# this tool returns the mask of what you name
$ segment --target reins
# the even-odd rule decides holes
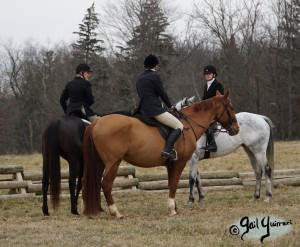
[[[223,110],[219,117],[217,115],[216,120],[218,123],[219,121],[223,115],[225,111],[226,111],[229,121],[224,127],[226,130],[228,132],[232,130],[232,125],[234,121],[235,120],[231,118],[230,113],[228,108],[228,104],[222,97],[222,101],[224,108],[223,106]],[[196,140],[197,142],[198,138],[194,129],[190,121],[194,123],[193,124],[204,129],[207,129],[207,127],[200,124],[194,120],[190,117],[186,115],[180,111],[177,111],[179,117],[185,120],[188,124],[192,130]],[[230,125],[231,126],[227,128],[228,125]]]
[[[201,127],[205,129],[208,128],[198,123],[194,120],[183,113],[179,111],[179,113],[178,111],[179,117],[180,117],[186,121],[192,130],[195,138],[197,142],[198,138],[193,127],[190,122],[191,121],[197,126]]]

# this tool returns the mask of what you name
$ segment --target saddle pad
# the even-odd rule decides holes
[[[150,126],[157,127],[162,137],[166,140],[168,136],[172,129],[172,128],[169,127],[163,124],[162,124],[155,119],[153,118],[147,118],[142,116],[142,115],[139,114],[132,116],[138,119],[144,123]]]

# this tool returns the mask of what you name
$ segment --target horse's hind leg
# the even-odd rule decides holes
[[[117,175],[117,173],[121,160],[119,160],[111,167],[109,171],[104,177],[102,183],[102,187],[104,195],[106,199],[110,214],[113,216],[115,216],[118,218],[122,218],[124,217],[118,210],[115,204],[111,193],[112,191],[113,184],[114,180]]]
[[[49,216],[49,213],[47,200],[47,196],[49,185],[49,174],[48,159],[47,155],[44,155],[43,153],[43,168],[42,185],[43,203],[42,209],[43,213],[45,216]]]
[[[79,173],[80,165],[78,160],[71,160],[73,161],[69,161],[69,187],[71,202],[71,213],[75,215],[79,215],[77,208],[77,197],[75,194],[76,183],[76,179],[79,177]],[[81,181],[77,181],[80,182],[81,184]]]
[[[83,170],[83,160],[81,164],[80,162],[80,167],[79,171],[77,184],[76,187],[76,192],[75,197],[77,202],[78,202],[80,191],[82,190],[82,186]]]
[[[264,174],[266,179],[265,183],[266,189],[266,196],[264,200],[265,202],[269,202],[271,197],[272,197],[272,182],[271,178],[272,174],[272,170],[267,161],[266,154],[262,152],[259,152],[261,153],[255,155],[256,159],[255,158],[256,171],[255,169],[256,179],[256,189],[254,197],[256,199],[260,197],[260,192],[261,184],[262,174]]]
[[[264,166],[264,170],[266,181],[266,196],[264,200],[265,202],[269,202],[272,197],[272,169],[271,167],[267,162],[265,168]]]
[[[259,170],[255,170],[256,183],[255,187],[255,191],[253,199],[252,199],[253,201],[259,199],[260,197],[261,184],[262,176],[262,172],[259,168]]]

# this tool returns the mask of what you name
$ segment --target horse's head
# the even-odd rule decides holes
[[[177,106],[175,106],[178,111],[192,104],[194,104],[194,102],[195,96],[194,96],[190,98],[188,98],[186,97],[179,101],[176,105]]]
[[[226,91],[224,95],[222,95],[217,91],[216,95],[217,97],[215,98],[220,98],[220,99],[222,106],[219,110],[217,114],[216,121],[220,123],[228,132],[231,136],[238,134],[239,130],[239,126],[236,118],[232,103],[231,103],[229,95],[229,91]]]

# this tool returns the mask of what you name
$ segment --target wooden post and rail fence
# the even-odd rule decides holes
[[[41,195],[42,187],[42,172],[26,172],[22,165],[0,165],[0,200],[6,200],[22,198],[32,198]],[[151,191],[164,190],[168,189],[167,174],[145,174],[141,175],[137,174],[134,167],[130,165],[120,166],[113,188],[114,191],[131,190],[144,190]],[[255,182],[254,172],[216,171],[214,172],[200,172],[202,187],[209,189],[222,190],[238,188],[242,188],[245,186],[254,186]],[[279,185],[285,185],[300,186],[300,169],[289,169],[287,170],[275,170],[273,183],[275,187]],[[61,187],[62,193],[69,193],[68,181],[69,173],[66,169],[65,171],[61,171]],[[179,182],[178,188],[189,188],[189,173],[183,173]]]

